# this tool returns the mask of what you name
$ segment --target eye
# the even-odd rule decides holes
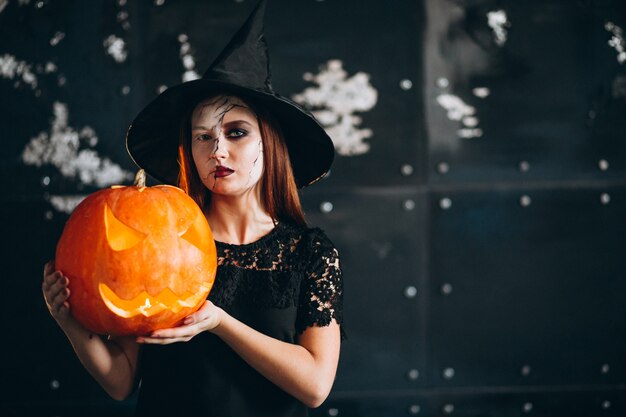
[[[108,205],[105,205],[104,221],[106,233],[106,238],[111,248],[115,251],[120,251],[132,248],[146,238],[146,235],[132,228],[116,218],[111,209]]]
[[[246,135],[247,135],[248,132],[246,130],[239,128],[236,128],[228,130],[227,135],[227,137],[232,138],[240,138]]]
[[[199,140],[197,141],[204,142],[209,141],[213,139],[209,134],[203,133],[204,134],[199,134],[194,137],[194,140]]]

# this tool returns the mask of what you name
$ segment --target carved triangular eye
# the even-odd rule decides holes
[[[104,218],[107,242],[114,251],[120,251],[132,248],[144,239],[145,239],[146,235],[128,226],[116,218],[109,206],[105,204],[105,209]]]
[[[204,233],[202,232],[206,230],[206,220],[202,215],[198,215],[195,220],[186,231],[179,233],[179,236],[187,241],[196,247],[203,252],[208,253],[209,249],[209,237]]]

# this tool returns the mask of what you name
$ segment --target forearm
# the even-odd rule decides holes
[[[211,331],[218,336],[226,343],[246,362],[273,383],[305,404],[310,407],[317,407],[326,399],[334,381],[337,359],[334,355],[316,355],[303,346],[280,341],[255,330],[225,313],[219,326]],[[336,329],[338,341],[338,328]]]
[[[129,357],[128,349],[125,350],[123,346],[129,346],[130,340],[105,340],[98,335],[90,332],[75,322],[69,322],[63,329],[80,361],[85,368],[110,396],[117,400],[124,400],[132,391],[134,380],[136,359]]]

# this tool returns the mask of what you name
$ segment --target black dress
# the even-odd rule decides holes
[[[333,244],[320,229],[302,227],[279,223],[270,233],[257,241],[246,245],[233,245],[217,242],[218,268],[214,286],[209,296],[211,301],[237,319],[262,333],[289,343],[296,343],[297,335],[312,325],[327,326],[334,319],[342,323],[342,282],[338,254]],[[308,415],[306,406],[276,386],[251,367],[215,335],[205,331],[189,341],[167,345],[144,345],[140,354],[138,376],[141,380],[136,415],[143,416],[199,416],[242,417],[264,416],[279,417]]]

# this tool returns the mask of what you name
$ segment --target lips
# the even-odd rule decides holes
[[[227,167],[219,166],[213,171],[214,176],[222,178],[230,175],[235,171]]]

